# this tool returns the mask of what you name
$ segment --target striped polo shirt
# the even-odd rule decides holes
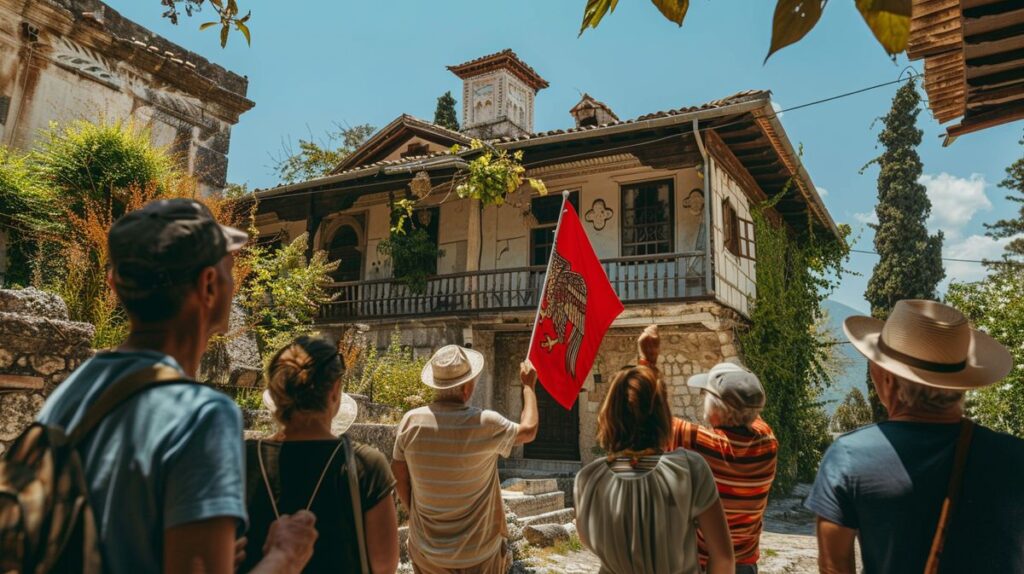
[[[420,571],[432,572],[431,567],[446,569],[463,569],[480,566],[499,557],[507,532],[497,470],[498,456],[508,457],[514,445],[519,426],[496,412],[454,403],[436,402],[406,413],[398,428],[393,457],[397,461],[405,461],[409,470],[412,494],[412,507],[409,520],[410,554]],[[484,572],[491,569],[483,565]]]
[[[674,419],[670,449],[683,448],[700,453],[710,466],[727,517],[737,564],[756,564],[759,558],[759,543],[768,496],[776,471],[778,443],[773,430],[759,417],[749,428],[724,427],[708,428],[679,419]],[[697,532],[701,564],[706,564],[708,557],[702,536]]]

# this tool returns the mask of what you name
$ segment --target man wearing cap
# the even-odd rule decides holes
[[[708,373],[695,375],[686,382],[689,387],[700,389],[703,399],[704,426],[673,417],[672,438],[668,449],[684,448],[701,454],[710,466],[726,514],[734,548],[737,574],[756,574],[759,555],[759,544],[768,497],[776,472],[778,442],[772,430],[760,416],[766,400],[764,389],[756,375],[735,362],[723,362],[712,367]],[[640,363],[654,368],[661,348],[656,325],[650,325],[638,339]],[[698,551],[702,566],[707,565],[708,555],[698,530]]]
[[[505,574],[511,565],[511,555],[506,547],[507,529],[497,470],[497,458],[509,456],[513,446],[530,442],[535,438],[538,426],[538,412],[534,388],[537,376],[528,360],[520,365],[520,377],[523,387],[523,409],[518,425],[492,410],[483,410],[467,405],[484,365],[483,354],[471,349],[448,344],[437,351],[422,371],[422,382],[435,390],[435,400],[430,405],[409,411],[399,425],[394,448],[392,469],[396,479],[399,497],[409,512],[409,555],[418,574]]]
[[[149,388],[128,398],[100,422],[78,447],[83,459],[91,506],[95,513],[105,571],[114,573],[157,572],[234,572],[236,532],[246,524],[241,412],[228,397],[210,388],[188,381]],[[129,375],[159,364],[186,379],[194,378],[210,336],[226,331],[233,290],[233,254],[248,240],[245,232],[219,225],[205,206],[193,200],[158,200],[118,219],[107,236],[111,266],[108,281],[128,315],[130,330],[127,340],[114,351],[101,352],[81,365],[47,400],[39,416],[40,422],[72,430],[99,396]],[[270,538],[265,560],[254,571],[298,572],[309,558],[316,535],[312,515],[304,512],[278,522]]]
[[[854,573],[854,539],[859,539],[865,572],[895,573],[914,572],[1024,572],[1024,492],[1019,485],[1024,472],[1024,441],[974,424],[964,417],[963,393],[998,382],[1013,368],[1011,354],[990,336],[972,329],[960,311],[932,300],[906,300],[897,302],[886,321],[860,316],[847,318],[844,331],[855,348],[868,359],[872,382],[889,415],[886,421],[861,428],[838,438],[826,452],[806,506],[818,515],[819,566],[823,572]]]

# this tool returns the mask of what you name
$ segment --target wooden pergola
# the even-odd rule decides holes
[[[942,124],[959,118],[959,123],[948,127],[944,145],[948,145],[959,136],[1024,118],[1024,0],[913,0],[911,27],[907,53],[910,60],[924,60],[924,85],[934,117]]]

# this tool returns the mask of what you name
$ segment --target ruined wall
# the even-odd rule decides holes
[[[84,323],[70,322],[65,304],[56,296],[31,289],[19,290],[0,290],[0,452],[31,423],[42,406],[45,399],[70,373],[93,354],[90,345],[94,332],[93,326]]]
[[[50,122],[80,119],[133,120],[150,130],[154,145],[168,147],[185,169],[198,177],[201,185],[207,191],[224,188],[231,128],[254,103],[245,98],[248,80],[156,35],[97,0],[0,0],[0,143],[27,150]]]

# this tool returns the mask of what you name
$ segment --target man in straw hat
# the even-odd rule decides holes
[[[819,564],[822,572],[854,573],[854,539],[859,538],[865,572],[897,573],[934,572],[1024,572],[1024,492],[1018,483],[1024,474],[1024,441],[977,425],[964,418],[964,392],[990,385],[1005,377],[1013,367],[1010,353],[987,334],[971,329],[965,317],[955,309],[932,300],[899,300],[886,321],[861,316],[849,317],[843,327],[853,346],[868,359],[871,378],[890,419],[840,436],[826,452],[806,506],[818,515]]]
[[[409,512],[409,554],[416,572],[423,574],[506,574],[511,564],[511,556],[506,547],[507,529],[497,470],[497,458],[509,456],[514,445],[532,442],[539,426],[535,390],[537,374],[528,360],[520,365],[520,377],[523,388],[523,409],[518,425],[493,411],[467,405],[484,365],[483,354],[471,349],[448,345],[438,350],[422,370],[422,382],[435,390],[435,400],[430,405],[409,411],[399,425],[394,448],[392,469],[396,478],[399,497]]]

